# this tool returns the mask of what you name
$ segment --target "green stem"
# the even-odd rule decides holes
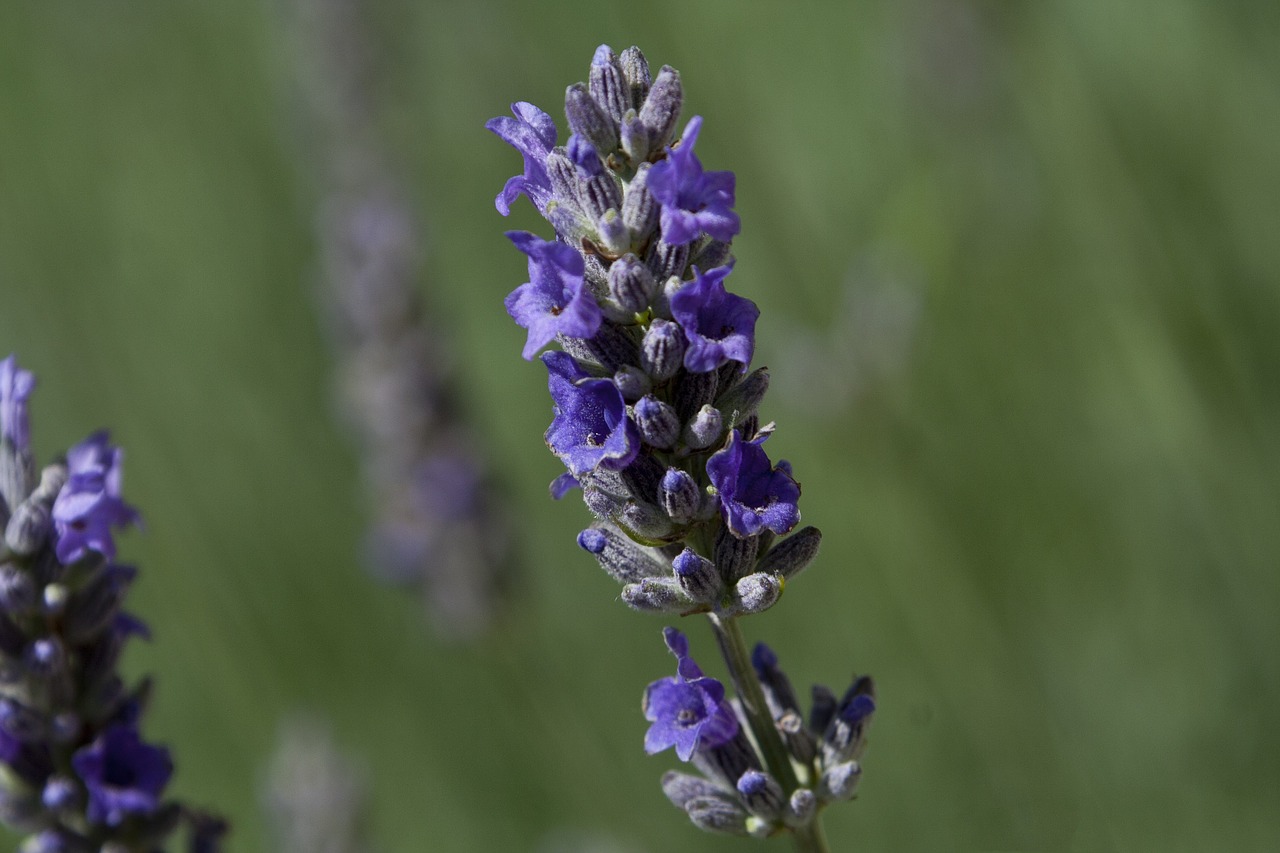
[[[795,850],[799,853],[830,853],[830,848],[823,829],[821,815],[815,815],[811,823],[806,826],[792,829],[792,837]]]

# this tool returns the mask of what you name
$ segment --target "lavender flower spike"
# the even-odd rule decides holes
[[[538,210],[545,213],[547,204],[552,198],[551,184],[545,167],[545,160],[556,142],[556,127],[550,116],[531,103],[518,102],[510,105],[516,119],[503,116],[492,119],[484,126],[521,152],[524,162],[524,173],[510,178],[495,200],[495,206],[503,216],[509,215],[511,205],[522,193],[528,196]]]
[[[140,522],[139,513],[121,499],[123,451],[110,446],[107,431],[99,431],[67,452],[68,480],[53,505],[52,514],[57,530],[57,555],[60,562],[70,564],[80,559],[89,551],[95,551],[112,560],[116,552],[111,530]]]
[[[620,470],[630,464],[639,452],[640,442],[637,427],[625,414],[625,404],[619,391],[611,380],[591,378],[568,354],[558,351],[546,353],[541,357],[549,372],[549,388],[554,404],[554,419],[545,436],[548,445],[565,463],[574,477],[581,477],[599,467],[611,470]]]
[[[754,332],[759,310],[754,302],[726,291],[723,282],[734,266],[730,264],[703,272],[694,267],[694,280],[682,287],[670,297],[671,313],[684,329],[687,345],[684,356],[684,366],[692,372],[709,372],[732,360],[741,363],[744,369],[751,361],[754,351]]]
[[[163,796],[174,769],[167,749],[145,743],[138,732],[149,686],[146,681],[130,688],[118,670],[118,661],[130,637],[150,637],[145,623],[121,609],[137,570],[109,561],[116,551],[111,529],[138,521],[138,513],[121,498],[121,451],[109,445],[105,431],[90,437],[40,473],[38,483],[11,481],[4,502],[12,512],[0,543],[0,652],[7,676],[0,681],[0,821],[31,834],[19,845],[23,851],[111,851],[115,853],[159,853],[180,823],[185,825],[192,853],[216,853],[225,823]],[[14,393],[15,368],[9,359],[0,403],[21,402],[20,415],[6,412],[6,427],[20,421],[26,442],[26,395],[34,381],[26,373],[21,397]],[[7,452],[14,433],[6,432],[3,449]]]
[[[522,355],[529,361],[559,334],[579,338],[592,338],[598,331],[603,318],[600,307],[585,286],[583,257],[566,244],[541,239],[531,233],[512,231],[506,235],[527,258],[530,281],[515,289],[505,300],[507,312],[520,325],[529,331]]]
[[[703,232],[718,240],[729,241],[740,231],[740,219],[732,209],[735,202],[735,175],[730,171],[705,171],[693,150],[702,124],[702,116],[695,116],[688,121],[679,145],[671,148],[668,158],[654,164],[648,175],[647,189],[661,205],[661,226],[664,241],[670,245],[682,245],[697,239]]]
[[[707,472],[718,493],[722,511],[730,531],[737,537],[754,536],[767,529],[777,534],[788,533],[799,521],[798,501],[801,488],[791,475],[790,465],[783,461],[774,468],[762,447],[767,435],[747,442],[735,428],[727,446],[712,456],[707,463]]]

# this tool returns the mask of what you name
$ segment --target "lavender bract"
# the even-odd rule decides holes
[[[138,522],[138,515],[121,494],[123,454],[100,432],[72,448],[64,461],[47,466],[36,481],[27,444],[25,406],[35,381],[9,357],[0,369],[0,409],[9,427],[0,437],[0,527],[0,666],[6,674],[0,686],[0,820],[29,834],[22,850],[87,851],[108,850],[114,853],[159,853],[179,824],[186,824],[192,852],[216,853],[225,823],[162,796],[174,769],[167,750],[144,742],[138,729],[150,685],[145,681],[130,689],[116,670],[119,658],[131,636],[150,637],[146,624],[121,609],[137,569],[115,563],[114,529]]]
[[[691,660],[685,635],[667,628],[666,646],[678,659],[677,675],[652,682],[644,694],[645,748],[650,754],[671,747],[702,774],[667,774],[663,790],[696,826],[712,832],[763,837],[788,832],[804,851],[827,851],[817,815],[826,803],[851,796],[872,701],[870,679],[860,679],[841,702],[819,702],[808,727],[791,701],[784,708],[773,689],[785,679],[774,666],[757,673],[736,620],[775,606],[787,586],[816,556],[821,533],[810,527],[788,536],[798,523],[800,488],[786,462],[774,466],[761,446],[774,429],[757,415],[770,380],[766,370],[749,371],[759,310],[752,301],[725,290],[725,280],[734,267],[731,242],[740,230],[732,172],[705,171],[694,150],[704,122],[699,115],[687,122],[682,139],[671,144],[685,93],[678,72],[665,65],[654,78],[642,53],[634,46],[619,56],[602,44],[593,55],[589,81],[568,87],[564,106],[571,134],[563,148],[545,113],[525,103],[514,108],[520,119],[498,118],[487,125],[520,151],[526,168],[505,186],[496,205],[504,215],[517,194],[526,194],[555,230],[555,242],[524,234],[512,238],[529,258],[530,281],[506,299],[509,314],[529,331],[524,357],[557,340],[561,349],[543,354],[554,411],[546,442],[569,470],[550,485],[556,500],[578,486],[596,521],[576,540],[622,588],[621,599],[636,611],[677,615],[707,614],[731,675],[736,699]]]

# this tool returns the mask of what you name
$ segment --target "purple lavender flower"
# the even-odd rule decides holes
[[[114,558],[116,550],[110,529],[140,522],[139,513],[121,498],[123,450],[110,447],[108,432],[99,431],[67,452],[68,480],[59,493],[52,509],[58,539],[56,553],[60,563],[69,564],[78,560],[91,550],[102,554],[109,559]]]
[[[670,149],[667,159],[655,163],[648,173],[648,190],[661,206],[660,224],[664,241],[670,245],[683,245],[696,239],[704,232],[717,240],[728,241],[740,231],[740,218],[731,209],[735,202],[735,177],[731,171],[704,171],[694,149],[702,122],[701,116],[695,116],[687,123],[679,146]]]
[[[740,362],[744,367],[750,363],[754,349],[754,330],[759,311],[754,302],[726,291],[723,282],[734,266],[730,264],[703,272],[694,267],[695,278],[673,294],[670,299],[672,314],[682,327],[688,344],[684,356],[684,366],[692,372],[710,372],[731,360]]]
[[[509,179],[495,200],[495,206],[504,217],[510,214],[510,205],[523,193],[528,196],[538,210],[543,213],[552,197],[551,184],[544,165],[547,156],[555,145],[557,133],[554,119],[534,105],[526,102],[517,102],[510,106],[516,118],[502,116],[489,120],[484,126],[520,152],[524,160],[524,172]]]
[[[89,794],[88,820],[117,826],[129,815],[151,813],[157,806],[159,797],[174,769],[167,750],[141,741],[135,728],[130,725],[117,724],[108,728],[91,744],[77,751],[72,758],[72,767],[85,784]]]
[[[29,451],[29,424],[27,408],[27,401],[35,385],[33,374],[18,367],[15,356],[12,355],[0,362],[0,439],[7,439],[20,451]]]
[[[584,283],[585,262],[578,252],[564,243],[543,240],[532,233],[512,231],[506,235],[528,258],[529,281],[514,290],[505,300],[507,312],[521,326],[529,331],[522,355],[528,361],[559,334],[579,338],[591,338],[596,334],[602,321],[602,312]]]
[[[567,353],[555,351],[546,353],[541,357],[549,372],[549,389],[554,403],[554,419],[545,436],[550,449],[563,460],[574,477],[580,477],[598,467],[616,471],[624,468],[634,460],[640,449],[640,439],[637,428],[626,415],[625,402],[612,380],[591,378]]]
[[[713,748],[725,744],[736,736],[740,727],[732,707],[725,699],[725,689],[719,681],[703,675],[701,670],[688,654],[687,638],[675,628],[664,628],[664,635],[668,648],[677,659],[677,675],[652,682],[646,690],[643,702],[644,716],[653,723],[645,734],[645,751],[652,755],[674,745],[681,761],[689,761],[697,750]]]
[[[754,536],[766,528],[780,535],[790,531],[799,521],[798,501],[801,489],[792,476],[789,464],[782,460],[775,468],[761,446],[768,436],[763,436],[751,441],[744,441],[738,429],[731,432],[728,445],[710,457],[706,465],[709,478],[718,492],[723,515],[731,532],[738,537]]]

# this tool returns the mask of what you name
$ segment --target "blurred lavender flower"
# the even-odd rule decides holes
[[[775,429],[757,415],[770,381],[764,368],[749,373],[758,310],[753,301],[726,291],[724,282],[734,266],[730,242],[740,229],[733,173],[705,171],[693,151],[703,119],[691,118],[680,141],[671,143],[684,96],[678,72],[665,66],[654,79],[642,53],[632,46],[620,56],[602,44],[593,55],[588,81],[566,89],[565,114],[572,135],[562,147],[546,114],[526,102],[512,105],[519,120],[496,118],[486,126],[522,154],[525,169],[506,183],[495,204],[504,216],[519,193],[526,194],[555,230],[558,244],[522,232],[509,235],[529,257],[530,279],[507,298],[508,312],[528,331],[525,358],[555,340],[562,349],[543,354],[554,410],[546,442],[568,469],[550,487],[557,500],[578,486],[596,521],[577,541],[622,587],[621,600],[637,611],[681,615],[707,613],[733,681],[736,699],[691,660],[684,634],[667,628],[666,643],[678,661],[677,676],[652,682],[643,697],[649,753],[673,747],[703,775],[669,774],[663,788],[694,824],[711,832],[767,836],[790,831],[800,851],[826,851],[818,811],[826,802],[851,796],[864,731],[874,705],[868,678],[840,703],[822,701],[809,731],[789,704],[775,715],[772,683],[786,680],[775,668],[753,668],[737,619],[771,608],[816,555],[822,534],[814,527],[798,529],[800,488],[786,460],[773,464],[761,445]]]
[[[121,609],[137,569],[112,563],[116,550],[111,529],[138,522],[138,513],[121,497],[122,452],[109,444],[106,432],[96,433],[35,477],[29,442],[27,404],[35,380],[10,357],[0,364],[0,410],[4,415],[0,439],[0,523],[5,531],[0,546],[0,760],[0,820],[28,834],[22,851],[111,851],[115,853],[157,853],[181,823],[186,825],[191,853],[215,853],[227,826],[220,820],[163,798],[174,767],[168,749],[145,742],[138,730],[151,686],[147,679],[130,689],[117,671],[118,660],[130,636],[150,636],[144,623]]]
[[[370,853],[366,827],[368,796],[365,774],[338,750],[326,725],[312,717],[293,717],[281,726],[276,748],[269,765],[263,799],[274,831],[274,853]]]
[[[465,641],[488,628],[510,579],[514,561],[508,517],[501,510],[481,453],[454,394],[454,371],[446,334],[430,315],[419,289],[421,232],[376,132],[376,55],[366,43],[365,7],[351,0],[294,4],[286,27],[295,38],[297,75],[305,116],[311,179],[322,200],[316,231],[321,257],[322,299],[330,321],[342,412],[357,438],[373,518],[365,552],[375,574],[394,583],[420,587],[436,630],[444,637]],[[552,124],[519,109],[520,118],[499,123],[504,136],[526,151],[527,175],[510,183],[510,198],[546,182],[539,139]]]

